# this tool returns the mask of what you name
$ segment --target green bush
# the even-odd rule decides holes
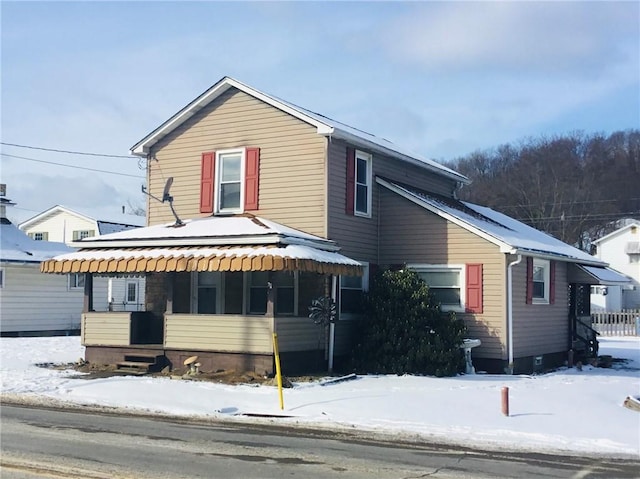
[[[353,363],[355,370],[360,373],[389,374],[420,374],[439,376],[452,376],[464,370],[464,356],[460,346],[466,333],[466,327],[463,321],[456,318],[454,313],[443,313],[431,294],[427,285],[414,271],[405,269],[398,271],[387,270],[377,274],[365,299],[365,319],[363,319],[354,350]]]

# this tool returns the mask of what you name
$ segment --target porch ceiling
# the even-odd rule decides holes
[[[143,248],[89,248],[56,257],[41,263],[41,272],[62,274],[71,273],[119,274],[126,273],[212,271],[300,271],[353,276],[361,276],[363,271],[360,263],[336,252],[325,251],[304,245],[257,245],[251,246],[189,247]]]

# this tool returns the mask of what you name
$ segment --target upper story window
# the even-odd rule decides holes
[[[201,154],[201,172],[200,213],[228,214],[241,213],[245,211],[258,209],[259,181],[259,161],[260,149],[251,147],[207,152]]]
[[[372,191],[372,155],[368,153],[350,148],[347,148],[346,198],[346,214],[367,217],[371,217]]]
[[[244,194],[243,182],[244,174],[244,150],[225,151],[218,152],[216,160],[217,171],[220,172],[216,176],[216,205],[215,212],[220,213],[228,212],[232,213],[243,212],[242,201]]]
[[[73,239],[74,241],[79,240],[90,237],[92,237],[96,234],[94,230],[76,230],[74,231],[73,232]]]
[[[34,240],[39,241],[47,241],[48,239],[48,232],[33,232],[28,234],[28,236]]]

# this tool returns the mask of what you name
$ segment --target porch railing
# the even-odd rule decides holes
[[[592,321],[592,326],[601,336],[635,336],[640,334],[640,309],[634,310],[625,310],[618,312],[604,312],[592,313],[591,317]]]

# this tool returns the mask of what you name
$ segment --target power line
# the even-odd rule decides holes
[[[3,153],[0,153],[0,155],[7,157],[48,164],[70,168],[78,169],[96,172],[129,177],[141,179],[144,179],[144,177],[136,175],[110,171],[91,168],[87,167],[71,165],[36,159]]]
[[[107,154],[94,153],[73,151],[56,149],[17,144],[2,142],[0,144],[8,146],[38,150],[61,153],[90,156],[100,157],[117,158],[122,158],[131,159],[136,157],[131,156]]]

